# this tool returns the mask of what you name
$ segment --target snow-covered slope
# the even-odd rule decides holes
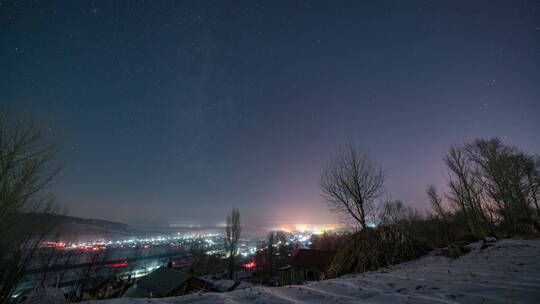
[[[433,303],[540,303],[540,240],[509,239],[498,242],[493,246],[481,251],[480,244],[473,244],[471,252],[455,260],[433,255],[378,271],[355,275],[348,275],[335,279],[301,285],[281,287],[256,287],[225,293],[205,293],[173,298],[151,299],[120,299],[91,302],[95,304],[115,304],[140,303],[163,304],[168,303],[196,304],[240,303],[244,304],[271,303]]]

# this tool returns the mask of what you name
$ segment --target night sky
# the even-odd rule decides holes
[[[40,117],[51,135],[61,140],[60,160],[64,170],[54,189],[59,202],[68,207],[70,215],[117,220],[132,224],[216,224],[224,221],[225,215],[232,207],[240,208],[245,225],[268,227],[297,223],[332,224],[337,222],[320,199],[319,180],[322,169],[345,143],[354,142],[374,155],[387,173],[387,196],[418,208],[428,207],[425,191],[427,183],[446,184],[443,157],[449,147],[479,137],[497,136],[532,153],[540,153],[540,1],[289,1],[2,1],[0,8],[0,105],[18,117]]]

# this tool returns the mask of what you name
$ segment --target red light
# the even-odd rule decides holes
[[[249,262],[245,264],[244,263],[244,267],[247,269],[252,269],[256,268],[256,263],[252,261],[253,262]]]
[[[143,245],[144,250],[145,249],[147,249],[151,246],[147,244]]]
[[[121,263],[109,264],[109,267],[114,268],[123,267],[128,265],[128,263],[129,262],[125,261]]]

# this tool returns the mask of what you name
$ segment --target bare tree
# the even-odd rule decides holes
[[[277,269],[281,267],[286,266],[287,260],[288,249],[286,245],[287,237],[284,232],[280,231],[272,231],[268,233],[266,243],[266,250],[264,250],[264,261],[263,266],[261,270],[261,283],[264,281],[269,282],[273,279],[276,273]]]
[[[525,182],[527,187],[528,187],[530,199],[534,205],[536,210],[537,220],[540,220],[540,161],[540,157],[536,156],[537,157],[529,157],[529,158],[524,167],[526,178]]]
[[[463,213],[469,233],[474,234],[482,234],[486,233],[488,223],[482,203],[483,188],[479,173],[475,170],[473,162],[469,158],[462,147],[452,147],[449,153],[445,158],[445,162],[449,169],[449,178],[448,185],[450,189],[448,197],[455,205],[458,210]]]
[[[328,204],[332,211],[351,219],[364,229],[368,228],[367,218],[373,212],[374,202],[383,192],[385,176],[379,165],[372,159],[368,153],[358,151],[353,145],[349,145],[345,150],[334,162],[329,165],[323,173],[321,180],[322,197]]]
[[[50,282],[55,278],[51,278],[54,276],[54,267],[60,263],[61,255],[63,250],[57,248],[53,246],[42,248],[38,250],[35,256],[40,269],[42,269],[40,274],[41,278],[41,282],[40,284],[42,288],[48,285],[55,285]]]
[[[469,233],[479,236],[492,232],[497,229],[509,233],[522,233],[538,224],[534,221],[535,215],[540,218],[539,194],[540,180],[540,165],[535,157],[521,151],[515,147],[506,145],[500,139],[478,139],[462,146],[452,147],[445,158],[445,162],[449,169],[449,189],[448,198],[454,203],[456,211],[455,215],[464,218]],[[428,189],[428,194],[436,212],[441,216],[440,200],[433,189]]]
[[[233,208],[231,214],[227,216],[226,229],[226,238],[225,242],[226,246],[229,256],[229,265],[228,270],[229,278],[234,279],[235,258],[238,250],[238,243],[241,233],[240,214],[239,209]]]
[[[444,240],[447,245],[450,245],[451,231],[450,232],[451,227],[450,222],[452,215],[450,211],[445,210],[442,203],[442,197],[438,194],[436,186],[433,184],[429,184],[426,191],[432,207],[435,212],[434,221],[438,224],[435,229],[439,229],[444,237]]]
[[[99,250],[94,250],[81,254],[84,261],[80,268],[76,269],[75,274],[76,278],[74,287],[67,297],[69,302],[74,302],[79,301],[84,298],[85,293],[89,292],[92,288],[96,287],[99,282],[104,281],[104,278],[111,275],[111,269],[107,269],[104,265],[110,259],[110,252],[106,249],[102,249],[98,247],[93,248],[99,248]]]
[[[69,274],[72,273],[72,266],[77,264],[81,257],[81,253],[77,250],[62,250],[62,256],[59,260],[59,264],[57,266],[57,271],[56,282],[52,287],[58,288],[60,285]]]
[[[32,264],[31,270],[39,272],[35,277],[41,277],[41,280],[39,288],[44,288],[49,286],[58,288],[63,281],[65,277],[70,271],[72,266],[76,264],[81,255],[77,250],[68,250],[63,246],[56,246],[55,244],[63,243],[65,244],[71,242],[60,242],[51,242],[45,246],[39,248],[34,256],[34,260]]]
[[[532,219],[530,196],[530,186],[527,185],[527,167],[532,165],[530,156],[520,151],[514,147],[503,144],[501,140],[496,139],[480,139],[466,145],[465,149],[468,158],[472,161],[475,166],[477,174],[488,197],[495,205],[495,211],[497,215],[502,221],[508,232],[514,233],[521,229],[521,227]],[[534,180],[534,171],[529,171]]]
[[[379,215],[379,225],[397,225],[401,223],[406,219],[409,207],[405,206],[399,199],[394,201],[390,200],[383,203],[381,211]]]
[[[266,254],[264,267],[263,272],[266,272],[266,277],[267,279],[271,279],[274,274],[275,270],[275,262],[276,250],[277,244],[276,235],[274,232],[270,232],[267,237],[267,247],[265,251]]]
[[[446,212],[443,207],[442,204],[442,199],[438,194],[436,186],[432,184],[429,184],[427,188],[426,192],[429,198],[431,205],[434,210],[436,215],[442,220],[446,220],[447,216]]]
[[[7,114],[0,115],[0,302],[7,301],[23,276],[30,262],[40,246],[42,239],[52,228],[50,223],[44,225],[38,219],[44,214],[49,214],[55,212],[52,196],[48,194],[46,190],[59,172],[59,168],[55,165],[54,158],[56,151],[56,144],[51,142],[41,130],[36,122],[15,122],[7,119]]]

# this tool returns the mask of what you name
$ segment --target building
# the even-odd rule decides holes
[[[289,266],[279,269],[282,285],[297,284],[301,284],[306,281],[324,280],[324,272],[331,262],[336,252],[327,250],[299,249],[290,261]]]
[[[123,297],[134,298],[154,298],[175,296],[179,296],[196,291],[209,291],[212,289],[209,283],[182,271],[171,268],[162,267],[154,271],[138,280],[137,283],[126,291]]]

